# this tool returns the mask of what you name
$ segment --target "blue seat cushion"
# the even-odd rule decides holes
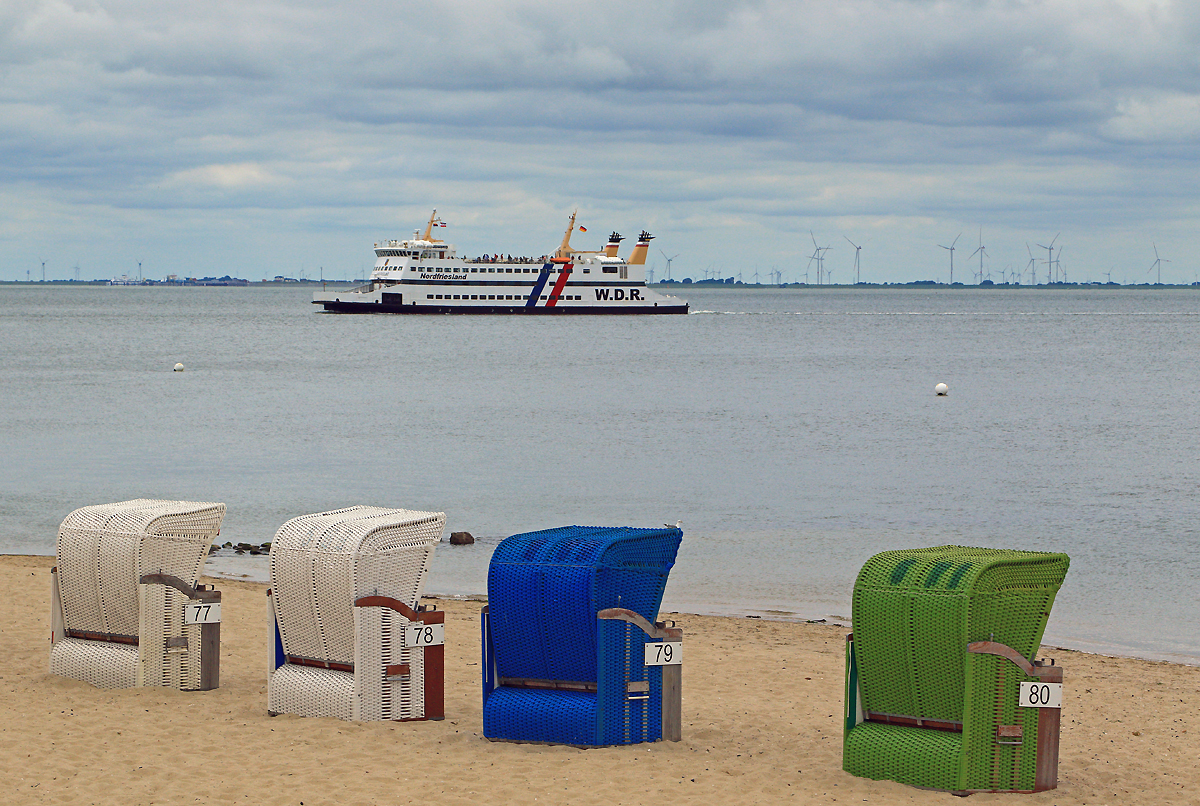
[[[484,735],[490,739],[524,742],[544,742],[574,745],[597,745],[597,697],[595,693],[557,690],[498,687],[486,696],[483,713]]]

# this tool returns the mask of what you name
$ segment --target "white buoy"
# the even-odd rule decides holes
[[[173,371],[180,372],[184,371],[184,365],[181,363],[176,363],[174,366]]]
[[[944,383],[938,383],[935,387],[935,393],[939,396],[946,396],[948,393],[948,386]]]

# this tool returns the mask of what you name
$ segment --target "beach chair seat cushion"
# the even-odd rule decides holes
[[[509,741],[526,742],[541,742],[581,746],[596,744],[597,696],[594,692],[524,689],[504,687],[496,690],[485,702],[483,720],[485,736],[500,736]]]
[[[51,650],[50,674],[76,679],[101,688],[130,688],[136,685],[139,657],[139,646],[71,638],[63,638],[54,643]]]
[[[353,720],[355,688],[354,672],[308,667],[287,663],[275,670],[268,689],[268,710],[272,713],[288,713],[306,717],[331,717],[346,720]]]
[[[891,780],[906,784],[948,790],[956,789],[960,778],[960,763],[962,759],[962,733],[896,725],[863,723],[848,734],[845,746],[846,770],[854,775],[875,780]]]

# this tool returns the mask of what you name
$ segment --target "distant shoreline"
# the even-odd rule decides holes
[[[753,289],[855,290],[860,289],[906,290],[937,289],[962,290],[1033,290],[1124,289],[1177,289],[1200,290],[1200,281],[1189,284],[1121,284],[1113,282],[1105,283],[1056,283],[1029,285],[1001,283],[967,284],[956,282],[951,284],[934,281],[916,281],[889,283],[827,284],[786,283],[780,284],[729,283],[709,280],[690,282],[664,282],[648,284],[650,286],[667,289],[687,289],[698,288],[724,290]]]

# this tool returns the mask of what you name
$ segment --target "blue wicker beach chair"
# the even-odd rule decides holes
[[[682,629],[655,622],[669,573],[683,535],[679,528],[614,528],[573,526],[511,536],[498,545],[489,564],[488,604],[483,611],[483,735],[492,740],[595,746],[629,744],[667,739],[680,740],[680,656]]]
[[[1056,595],[1069,567],[1069,558],[1062,554],[942,546],[933,548],[885,552],[872,557],[861,570],[853,592],[853,633],[847,641],[847,681],[843,768],[854,775],[961,793],[981,791],[1033,792],[1056,788],[1059,738],[1059,709],[1047,706],[1047,695],[1062,683],[1062,668],[1034,660]]]

